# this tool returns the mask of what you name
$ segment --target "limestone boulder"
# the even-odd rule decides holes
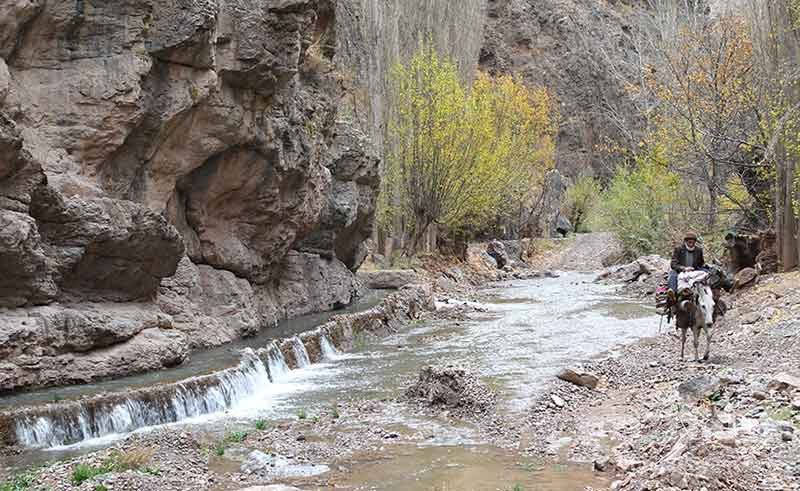
[[[737,289],[745,288],[754,285],[757,279],[758,274],[754,268],[744,268],[735,275],[734,282],[734,288]]]
[[[106,198],[84,199],[76,197],[66,198],[55,190],[44,188],[36,196],[31,207],[31,214],[40,225],[39,231],[53,265],[53,278],[60,287],[64,300],[125,301],[153,298],[161,278],[173,275],[184,252],[184,247],[177,230],[168,223],[165,218],[136,203]]]
[[[50,302],[57,294],[57,288],[48,270],[48,261],[42,246],[41,238],[35,220],[26,214],[0,209],[0,307],[17,307],[29,304],[40,304]]]
[[[180,332],[172,329],[172,320],[153,304],[82,304],[71,306],[49,306],[18,309],[3,317],[0,328],[0,393],[23,388],[70,383],[82,383],[180,364],[188,354],[185,336]]]
[[[492,240],[487,245],[486,252],[496,261],[498,269],[503,269],[509,262],[509,256],[504,243],[497,240]]]
[[[414,270],[379,270],[377,271],[360,271],[357,276],[364,286],[371,289],[398,289],[406,285],[419,282],[419,276]]]

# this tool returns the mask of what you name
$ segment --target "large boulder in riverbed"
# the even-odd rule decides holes
[[[413,400],[422,400],[427,406],[445,409],[453,409],[462,414],[472,414],[485,412],[495,405],[496,399],[496,394],[473,374],[462,368],[451,365],[441,366],[442,367],[426,366],[421,370],[417,382],[407,389],[406,397]]]
[[[416,283],[420,280],[416,272],[412,270],[379,270],[377,271],[359,271],[357,275],[358,279],[363,283],[365,287],[372,289],[398,289],[406,285]]]
[[[595,389],[599,382],[599,378],[591,373],[579,372],[568,368],[561,371],[557,376],[560,379],[579,386],[587,387],[591,389]]]
[[[670,268],[670,262],[666,259],[657,255],[650,255],[641,257],[630,263],[609,268],[600,274],[600,279],[610,279],[630,283],[638,280],[642,277],[655,277],[666,274]]]
[[[722,381],[720,378],[708,375],[700,375],[684,382],[678,385],[677,389],[678,393],[683,399],[695,401],[710,398],[716,392],[722,388]]]
[[[745,288],[754,284],[758,276],[758,274],[754,268],[744,268],[736,274],[734,281],[734,288],[738,290],[738,289]]]
[[[556,233],[555,237],[561,236],[562,237],[566,237],[569,233],[573,231],[573,226],[569,220],[563,215],[559,214],[556,219],[553,227]]]
[[[509,256],[504,243],[498,240],[491,240],[487,245],[486,252],[496,261],[498,269],[503,269],[509,262]]]

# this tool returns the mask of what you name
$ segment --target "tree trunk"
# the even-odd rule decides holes
[[[783,208],[782,218],[783,222],[781,227],[782,231],[781,242],[781,262],[784,271],[789,271],[795,268],[798,263],[798,253],[796,231],[796,218],[794,212],[793,205],[794,191],[793,193],[794,181],[794,162],[786,154],[786,152],[782,152],[785,156],[784,165],[784,184],[782,204]]]
[[[718,200],[717,177],[717,163],[712,161],[711,165],[709,183],[708,181],[709,201],[707,222],[708,230],[712,232],[715,227],[718,213]]]

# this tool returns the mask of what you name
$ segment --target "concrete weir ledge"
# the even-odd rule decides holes
[[[0,412],[0,447],[44,448],[72,444],[117,433],[125,433],[144,427],[176,422],[192,417],[223,411],[264,384],[278,381],[282,370],[302,368],[307,363],[316,363],[324,359],[325,343],[341,351],[351,350],[356,336],[361,333],[381,337],[397,331],[405,322],[418,318],[422,311],[435,309],[432,289],[426,285],[409,285],[386,297],[379,305],[361,312],[336,316],[314,329],[289,338],[275,340],[267,346],[242,350],[240,365],[209,374],[133,390],[98,394],[80,399],[10,409]]]

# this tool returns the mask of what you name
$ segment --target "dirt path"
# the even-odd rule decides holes
[[[619,244],[612,233],[597,233],[577,234],[566,239],[559,239],[565,242],[565,246],[553,253],[546,255],[539,266],[544,269],[554,270],[589,271],[600,271],[606,266],[602,263],[609,259],[615,259],[621,255],[621,249]]]

